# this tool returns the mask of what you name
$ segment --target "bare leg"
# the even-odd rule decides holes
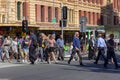
[[[55,62],[56,62],[56,60],[54,52],[51,52],[51,55]]]

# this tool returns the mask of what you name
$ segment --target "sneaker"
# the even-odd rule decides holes
[[[46,62],[49,64],[51,64],[51,62]]]
[[[22,63],[25,63],[25,60],[23,58]]]
[[[35,61],[36,65],[38,63],[38,59],[36,59]]]
[[[28,63],[28,61],[26,60],[23,62]]]

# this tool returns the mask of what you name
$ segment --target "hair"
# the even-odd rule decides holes
[[[30,32],[34,33],[34,30],[30,30]]]
[[[110,37],[114,37],[114,34],[110,34]]]

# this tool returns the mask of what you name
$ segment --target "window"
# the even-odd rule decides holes
[[[17,2],[17,20],[21,20],[21,2]]]
[[[44,22],[44,6],[41,6],[41,22]]]
[[[101,25],[104,25],[104,17],[102,13],[100,16],[100,19]]]
[[[55,10],[55,14],[56,22],[58,22],[58,8],[56,6]]]
[[[51,15],[52,17],[51,11],[51,7],[48,7],[48,22],[51,22]]]
[[[2,23],[5,23],[5,15],[2,15]]]
[[[69,22],[72,23],[73,23],[74,19],[74,10],[73,9],[69,9]]]

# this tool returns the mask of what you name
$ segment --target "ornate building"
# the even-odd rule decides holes
[[[64,27],[64,32],[69,33],[73,31],[79,31],[80,23],[79,25],[79,20],[81,16],[86,16],[87,18],[87,27],[91,28],[91,29],[95,27],[105,26],[107,30],[112,29],[112,30],[115,29],[120,30],[119,25],[118,27],[120,16],[120,0],[0,0],[0,31],[3,30],[5,31],[8,30],[12,33],[17,32],[21,32],[21,29],[23,17],[28,20],[28,28],[30,29],[34,29],[43,31],[47,33],[54,31],[59,32],[61,32],[61,28],[59,26],[59,22],[61,19],[61,10],[62,6],[67,6],[68,9],[67,14],[68,18],[67,19],[67,25],[68,26]],[[109,28],[110,27],[112,28]]]

